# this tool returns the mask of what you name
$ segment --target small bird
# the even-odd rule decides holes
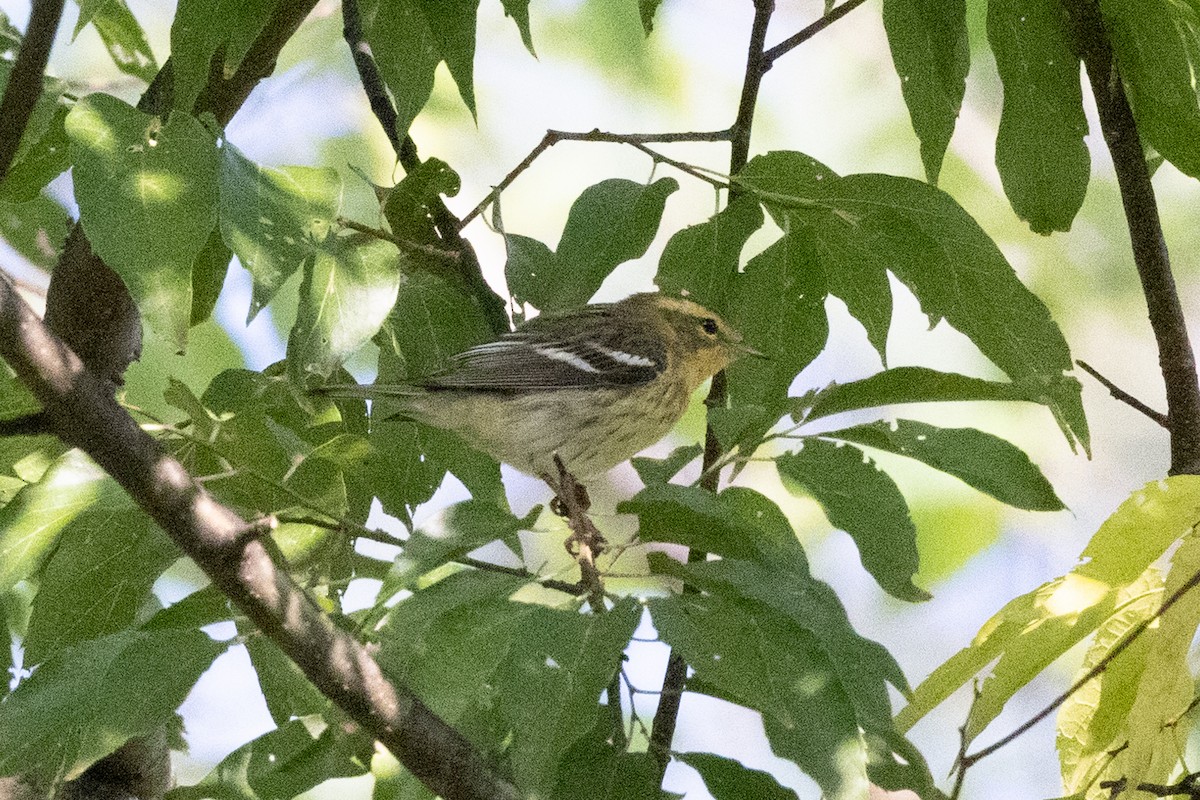
[[[388,398],[399,405],[398,414],[457,434],[473,446],[529,475],[554,475],[554,456],[558,456],[575,477],[585,479],[598,476],[663,438],[685,412],[691,393],[741,354],[762,355],[742,343],[742,337],[713,312],[690,300],[653,293],[638,293],[616,303],[591,305],[561,313],[540,315],[495,340],[454,355],[444,370],[401,385],[331,385],[316,391],[335,397]]]

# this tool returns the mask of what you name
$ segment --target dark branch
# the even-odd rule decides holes
[[[550,130],[522,161],[515,166],[493,189],[490,193],[462,218],[459,227],[464,227],[483,212],[495,199],[498,195],[510,186],[520,174],[527,170],[540,155],[552,146],[563,141],[601,142],[627,144],[644,152],[657,162],[666,163],[692,176],[717,186],[726,186],[725,182],[705,174],[686,164],[656,152],[644,145],[651,143],[712,142],[730,141],[732,134],[731,130],[699,132],[637,133],[626,134],[606,132],[595,129],[588,132],[577,132]]]
[[[21,48],[13,64],[0,106],[0,181],[3,181],[15,157],[33,111],[42,93],[44,82],[44,72],[64,7],[64,0],[33,0],[30,17]]]
[[[1087,363],[1077,359],[1076,363],[1106,388],[1112,397],[1130,406],[1166,429],[1170,430],[1170,422],[1167,415],[1157,411],[1117,386]]]
[[[754,112],[757,104],[762,77],[765,72],[763,65],[765,38],[774,7],[774,0],[754,0],[755,14],[752,22],[744,80],[735,122],[730,129],[731,148],[729,174],[734,177],[743,170],[748,160]],[[659,769],[660,786],[670,758],[670,750],[677,724],[679,709],[687,677],[687,666],[682,657],[672,649],[664,676],[659,704],[652,725],[649,749],[656,759]],[[710,423],[706,431],[700,486],[714,493],[719,485],[720,471],[711,468],[721,459],[722,448]],[[728,402],[726,375],[723,370],[713,377],[705,403],[710,408],[721,408]],[[698,550],[689,550],[688,563],[707,560],[707,554]],[[739,188],[736,184],[730,187],[730,202],[739,194]],[[684,592],[696,591],[685,584]]]
[[[1149,319],[1158,346],[1160,368],[1164,379],[1170,427],[1171,474],[1200,474],[1200,391],[1195,360],[1171,266],[1142,142],[1097,4],[1084,0],[1073,0],[1065,4],[1074,27],[1077,45],[1095,98],[1101,128],[1112,157],[1131,238],[1134,261],[1146,300]]]
[[[471,744],[404,687],[390,682],[361,643],[335,625],[286,573],[277,568],[262,540],[244,537],[248,524],[213,498],[116,402],[108,385],[85,369],[83,363],[34,313],[5,278],[0,277],[0,353],[43,405],[51,427],[60,438],[87,453],[117,481],[219,588],[302,669],[315,686],[374,736],[434,792],[448,798],[483,800],[520,797],[515,788],[494,774]]]
[[[371,109],[384,131],[396,154],[400,156],[402,145],[398,130],[398,116],[387,93],[384,83],[363,32],[357,0],[343,0],[343,36],[348,45]]]
[[[847,0],[847,1],[795,34],[764,52],[761,67],[762,72],[770,71],[777,59],[793,49],[807,41],[856,8],[866,2],[866,0]]]
[[[343,34],[351,53],[371,109],[388,137],[400,164],[408,174],[412,174],[422,163],[414,140],[406,134],[401,140],[397,124],[398,118],[368,44],[365,40],[357,1],[343,2]],[[462,223],[447,207],[439,196],[429,202],[429,209],[440,238],[448,250],[458,253],[457,275],[466,289],[477,302],[494,333],[498,335],[509,331],[509,323],[504,300],[491,289],[483,277],[482,268],[474,249],[461,234]]]

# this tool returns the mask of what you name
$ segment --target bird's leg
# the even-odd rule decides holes
[[[555,493],[555,498],[551,502],[551,509],[557,514],[565,518],[572,532],[564,544],[569,553],[576,559],[580,566],[583,584],[588,587],[589,600],[594,605],[603,603],[603,584],[594,559],[606,549],[607,542],[586,512],[590,507],[590,499],[586,489],[566,468],[560,457],[556,454],[553,458],[558,477],[542,476]]]

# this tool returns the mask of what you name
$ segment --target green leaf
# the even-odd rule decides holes
[[[382,76],[392,96],[398,116],[396,134],[402,140],[407,133],[414,119],[428,101],[433,88],[435,71],[442,58],[427,20],[415,0],[383,0],[365,35]]]
[[[103,0],[93,3],[86,0],[80,4],[80,15],[73,34],[73,40],[87,23],[91,23],[95,28],[115,65],[122,72],[149,82],[153,80],[159,68],[143,30],[123,0]]]
[[[170,718],[200,676],[227,647],[196,630],[124,631],[65,650],[43,665],[0,704],[0,773],[25,775],[50,780],[106,756],[131,737],[143,735]]]
[[[674,234],[665,247],[659,263],[656,282],[664,293],[672,295],[684,294],[712,310],[725,309],[731,287],[739,271],[740,254],[748,238],[763,225],[763,213],[758,203],[753,197],[743,197],[736,200],[707,221],[684,229]]]
[[[921,155],[928,181],[936,184],[944,155],[953,131],[965,91],[965,79],[969,69],[970,55],[966,22],[966,3],[961,0],[884,0],[883,21],[896,70],[914,129],[921,143]]]
[[[49,270],[54,267],[67,237],[71,221],[65,209],[55,200],[43,194],[33,196],[32,200],[18,204],[0,200],[0,235],[6,243],[36,266]]]
[[[458,88],[460,96],[473,117],[477,116],[473,82],[473,64],[475,52],[476,22],[479,0],[410,0],[424,14],[440,57],[445,63]]]
[[[536,54],[531,35],[529,14],[528,10],[529,0],[501,0],[506,16],[512,18],[517,26],[523,42],[529,53],[536,58]]]
[[[1149,484],[1132,495],[1101,526],[1081,555],[1081,564],[1071,572],[1013,600],[990,619],[972,643],[936,669],[914,692],[912,701],[896,718],[898,727],[904,731],[988,665],[995,662],[968,719],[964,735],[968,744],[992,721],[1013,694],[1112,615],[1118,590],[1137,581],[1151,564],[1196,524],[1196,509],[1200,501],[1200,476],[1174,476]]]
[[[590,733],[577,741],[561,760],[557,788],[552,800],[577,800],[581,786],[587,786],[588,800],[681,800],[679,795],[670,794],[659,788],[660,776],[657,761],[649,752],[629,752],[623,741],[616,741],[608,715],[602,715]]]
[[[1194,11],[1184,9],[1166,0],[1101,0],[1100,7],[1105,27],[1111,38],[1116,66],[1125,84],[1141,138],[1180,170],[1191,177],[1200,177],[1200,106],[1192,77],[1198,65]]]
[[[41,132],[34,136],[35,128],[29,127],[22,141],[28,143],[9,169],[0,185],[0,199],[17,203],[24,203],[38,198],[42,189],[52,180],[70,167],[70,142],[66,132],[65,123],[69,109],[59,104]],[[53,241],[59,242],[65,237],[65,235]]]
[[[1125,774],[1125,765],[1112,758],[1113,751],[1130,741],[1121,737],[1145,667],[1150,636],[1142,635],[1116,658],[1111,660],[1100,675],[1075,691],[1063,704],[1057,716],[1057,745],[1064,787],[1069,793],[1082,792],[1104,778],[1118,779]],[[1098,627],[1077,674],[1078,679],[1095,667],[1135,627],[1151,619],[1161,608],[1163,579],[1158,569],[1150,568],[1135,582],[1117,591],[1114,614]]]
[[[1006,401],[1025,400],[1036,403],[1039,399],[1027,388],[1014,384],[990,381],[954,373],[945,373],[927,368],[910,366],[888,369],[864,379],[842,384],[832,383],[813,397],[805,419],[812,420],[848,411],[908,403],[962,401]]]
[[[105,478],[96,489],[96,496],[83,512],[71,522],[66,534],[42,571],[25,644],[26,661],[39,664],[70,646],[127,628],[151,596],[150,589],[164,570],[180,556],[176,546],[111,478]]]
[[[275,0],[180,0],[170,31],[173,109],[189,112],[213,73],[219,76],[231,74],[240,64],[254,41],[270,20],[277,4]]]
[[[643,256],[657,233],[667,197],[679,188],[673,178],[662,178],[649,185],[623,179],[607,179],[586,189],[574,203],[556,251],[552,256],[535,240],[519,236],[510,246],[510,260],[505,273],[511,290],[517,302],[528,302],[545,312],[563,311],[586,304],[617,265]]]
[[[1124,755],[1123,764],[1127,774],[1140,785],[1145,781],[1163,784],[1173,775],[1179,755],[1176,738],[1186,729],[1172,730],[1190,709],[1193,696],[1193,681],[1189,658],[1190,649],[1200,623],[1200,594],[1190,589],[1158,621],[1158,625],[1145,632],[1146,659],[1135,698],[1125,722],[1129,752]],[[1200,571],[1200,539],[1193,528],[1173,555],[1164,588],[1164,598],[1172,596],[1194,582]]]
[[[666,483],[688,464],[693,461],[703,453],[703,445],[696,444],[678,446],[665,459],[657,459],[646,457],[633,457],[631,462],[639,477],[644,484]]]
[[[360,730],[347,733],[343,725],[329,724],[317,737],[311,733],[305,720],[290,721],[242,746],[229,755],[195,786],[176,787],[166,795],[173,800],[206,800],[210,798],[289,798],[299,796],[330,779],[359,776],[366,773],[372,749],[371,737]]]
[[[461,187],[461,178],[446,162],[436,158],[429,158],[421,163],[392,188],[384,190],[386,197],[383,204],[383,213],[393,233],[397,236],[416,243],[438,244],[439,240],[431,208],[442,195],[453,197],[458,194]]]
[[[104,472],[78,450],[71,450],[57,460],[39,481],[21,490],[10,503],[0,510],[0,591],[5,591],[36,573],[56,542],[60,533],[74,520],[82,514],[100,497],[104,484]]]
[[[148,631],[184,628],[199,628],[231,619],[234,613],[228,597],[213,585],[209,585],[190,594],[169,606],[156,612],[141,628]]]
[[[219,227],[215,227],[210,234],[207,242],[197,257],[192,267],[192,305],[190,317],[191,327],[199,324],[210,318],[224,283],[233,254],[223,241]]]
[[[753,558],[758,552],[758,541],[764,538],[754,520],[744,515],[717,496],[699,487],[668,484],[653,484],[646,487],[631,499],[618,503],[617,513],[636,514],[639,518],[639,538],[644,541],[677,543],[696,550],[734,558]]]
[[[971,486],[1017,508],[1042,511],[1059,511],[1065,507],[1041,472],[1022,451],[1003,439],[971,428],[941,428],[913,420],[899,419],[891,423],[880,421],[824,433],[822,437],[844,440],[913,458],[941,471],[959,478]]]
[[[751,797],[760,800],[794,800],[797,796],[795,792],[780,785],[771,774],[749,768],[737,761],[713,754],[690,752],[676,754],[675,758],[697,770],[704,779],[706,787],[716,800],[746,800]]]
[[[220,229],[223,240],[254,278],[254,291],[247,323],[271,300],[284,283],[327,238],[340,209],[343,189],[341,179],[334,170],[305,167],[267,168],[249,161],[232,145],[225,143],[221,151],[220,174]]]
[[[440,62],[445,62],[465,104],[474,117],[476,113],[473,84],[473,66],[478,0],[382,0],[365,34],[385,82],[393,96],[398,116],[396,134],[403,140],[413,120],[429,99],[433,87],[435,70]]]
[[[556,785],[559,769],[571,747],[593,728],[602,711],[597,701],[622,665],[623,653],[642,617],[642,606],[632,598],[625,598],[605,613],[581,615],[574,610],[560,610],[537,606],[522,615],[508,657],[495,676],[499,712],[507,723],[513,741],[511,754],[516,782],[538,794],[548,794]]]
[[[94,92],[78,102],[65,120],[71,143],[76,198],[80,206],[80,220],[95,252],[123,278],[147,322],[181,349],[185,345],[192,304],[192,265],[203,248],[216,222],[218,162],[214,138],[195,118],[173,113],[164,124],[110,96]]]
[[[646,36],[652,34],[654,17],[663,0],[638,0],[639,4],[639,13]]]
[[[894,482],[857,448],[807,438],[801,451],[781,456],[775,461],[780,475],[786,481],[794,481],[821,504],[831,524],[849,534],[858,546],[863,565],[887,592],[899,598],[912,601],[929,599],[928,593],[912,584],[912,578],[919,568],[915,529],[909,516],[907,504]]]
[[[813,227],[818,240],[831,228],[861,229],[864,235],[856,244],[876,250],[877,270],[888,269],[914,293],[933,323],[943,319],[970,338],[987,358],[1054,412],[1069,440],[1090,448],[1078,381],[1064,374],[1074,366],[1065,339],[1042,302],[1020,283],[1004,256],[973,219],[946,194],[928,184],[892,176],[863,174],[839,178],[802,154],[778,153],[752,160],[741,179],[759,195],[776,218]],[[889,246],[907,240],[907,246]]]
[[[797,375],[822,351],[828,336],[828,319],[824,309],[824,279],[804,231],[791,231],[748,262],[744,271],[735,278],[725,316],[749,345],[763,353],[767,358],[741,358],[728,369],[732,408],[709,410],[709,422],[725,450],[739,447],[748,458],[769,429],[779,420],[788,406],[788,390]]]
[[[782,615],[758,605],[725,597],[689,594],[649,600],[652,618],[661,638],[686,660],[698,679],[726,699],[759,711],[775,754],[793,760],[820,785],[827,798],[853,798],[865,796],[867,789],[865,748],[851,704],[829,662],[812,635]]]
[[[1062,7],[1052,0],[996,0],[988,4],[988,36],[1004,87],[1004,102],[997,136],[996,163],[1007,195],[1015,211],[1037,234],[1068,230],[1083,201],[1090,175],[1090,155],[1084,140],[1088,128],[1082,105],[1080,65]]]
[[[329,239],[305,266],[305,276],[301,288],[297,321],[288,337],[288,372],[296,386],[304,385],[306,376],[312,374],[327,378],[344,361],[377,333],[394,305],[402,278],[401,272],[403,257],[392,243],[357,234]]]
[[[509,602],[507,598],[528,582],[524,579],[496,573],[465,571],[452,575],[416,593],[393,608],[380,634],[379,662],[388,674],[405,683],[437,713],[451,723],[456,723],[477,702],[490,702],[493,689],[490,679],[515,642],[515,630],[523,614],[533,612],[536,606]]]
[[[248,654],[257,676],[271,718],[279,726],[285,726],[290,719],[319,714],[329,708],[330,702],[308,679],[294,662],[280,650],[274,642],[243,621],[238,623],[239,635],[244,638]]]

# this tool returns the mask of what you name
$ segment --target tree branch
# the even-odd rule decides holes
[[[1102,375],[1089,364],[1081,360],[1076,360],[1077,365],[1087,372],[1107,389],[1112,397],[1128,405],[1146,416],[1161,426],[1169,430],[1170,424],[1168,416],[1150,407],[1135,397],[1126,392]]]
[[[1112,157],[1129,230],[1135,264],[1147,304],[1148,316],[1159,349],[1159,362],[1166,390],[1171,450],[1170,474],[1200,474],[1200,391],[1195,360],[1171,266],[1142,142],[1097,4],[1084,0],[1073,0],[1066,4],[1095,100],[1102,131]]]
[[[400,165],[411,175],[422,163],[414,140],[406,134],[401,141],[397,127],[397,116],[363,33],[357,0],[342,3],[343,15],[343,34],[349,48],[370,106],[393,147]],[[472,245],[460,234],[462,223],[450,211],[439,196],[429,201],[429,209],[439,236],[447,249],[458,253],[457,274],[466,289],[478,304],[495,335],[507,333],[510,329],[505,300],[494,292],[483,277],[482,267]]]
[[[774,7],[774,0],[754,0],[755,14],[752,22],[744,80],[735,122],[730,129],[731,154],[729,174],[734,177],[741,172],[748,160],[753,119],[764,70],[763,65],[765,38]],[[686,679],[687,666],[681,655],[672,650],[664,676],[659,704],[652,725],[649,748],[658,762],[660,786],[670,759],[670,748],[673,740]],[[719,483],[720,471],[710,469],[722,456],[722,448],[711,424],[706,429],[700,486],[715,493]],[[708,408],[722,408],[727,400],[727,384],[725,371],[720,371],[713,377],[705,403]],[[698,550],[689,550],[688,563],[707,560],[707,554]],[[730,201],[736,198],[740,190],[736,183],[729,188]],[[684,591],[695,591],[685,584]]]
[[[760,69],[764,73],[772,68],[776,60],[788,52],[807,41],[840,19],[859,6],[867,0],[846,0],[848,1],[837,7],[800,31],[764,52]]]
[[[64,0],[33,0],[29,21],[21,47],[13,64],[0,106],[0,183],[4,180],[15,157],[33,111],[42,93],[44,82],[44,72],[64,7]]]
[[[0,353],[43,405],[53,431],[66,442],[83,450],[110,474],[222,591],[294,661],[317,688],[372,734],[436,794],[462,800],[518,799],[517,789],[497,776],[465,738],[438,717],[404,686],[390,682],[361,643],[334,624],[287,574],[276,567],[262,540],[242,535],[251,526],[209,495],[116,401],[103,381],[87,371],[80,359],[33,312],[6,278],[0,277]]]

